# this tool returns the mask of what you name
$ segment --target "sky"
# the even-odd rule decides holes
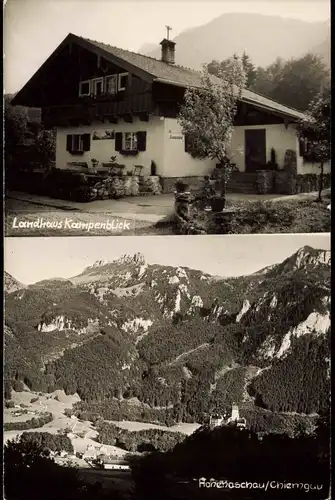
[[[157,264],[188,267],[201,270],[210,274],[224,277],[237,276],[253,273],[267,266],[281,262],[305,245],[320,249],[330,250],[330,233],[310,234],[233,235],[225,236],[220,235],[204,236],[159,236],[69,237],[26,237],[5,238],[4,270],[26,285],[45,279],[58,277],[69,278],[81,273],[85,267],[92,265],[97,260],[113,261],[124,254],[142,253],[149,264]]]
[[[67,35],[69,32],[137,52],[143,44],[153,43],[158,45],[166,33],[165,25],[172,26],[171,39],[184,30],[204,24],[225,13],[255,13],[276,15],[308,21],[325,21],[330,18],[330,0],[290,0],[234,1],[218,0],[214,1],[192,0],[135,0],[6,0],[4,10],[4,93],[13,93],[20,89],[30,78]]]

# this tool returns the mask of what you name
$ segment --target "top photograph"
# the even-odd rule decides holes
[[[8,0],[4,9],[5,236],[183,235],[329,232],[331,217],[330,185],[331,169],[330,94],[330,5],[326,2],[308,2],[305,10],[285,1],[277,11],[270,1],[257,11],[246,10],[246,3],[235,2],[232,12],[228,2],[165,3],[127,2],[85,2],[85,10],[76,1],[62,2],[52,2]]]

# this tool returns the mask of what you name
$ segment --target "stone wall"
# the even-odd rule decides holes
[[[66,170],[54,169],[49,172],[23,171],[12,179],[8,188],[14,190],[65,200],[86,202],[100,199],[115,199],[127,196],[132,196],[156,194],[161,194],[161,189],[160,178],[157,176],[128,176],[103,174],[92,174]]]
[[[306,174],[302,175],[298,175],[296,183],[296,193],[303,193],[315,191],[318,191],[319,187],[319,175],[313,174]],[[330,188],[331,184],[331,173],[326,173],[328,174],[324,174],[323,181],[323,189]]]
[[[260,170],[255,173],[257,174],[256,179],[257,193],[260,194],[266,194],[273,193],[274,191],[274,185],[275,171],[267,170]]]
[[[140,194],[161,194],[162,190],[162,188],[159,176],[143,176],[142,178],[141,176],[140,189]]]
[[[290,194],[305,193],[309,192],[318,191],[319,187],[319,175],[311,174],[297,175],[294,181],[294,192],[292,192],[292,180],[289,176],[287,172],[283,171],[278,171],[275,175],[275,193],[282,194]],[[326,173],[328,174],[324,174],[323,183],[323,189],[328,189],[331,185],[331,173]]]
[[[287,150],[285,154],[284,165],[283,170],[275,172],[274,183],[274,189],[275,193],[293,195],[299,193],[317,191],[319,188],[319,174],[297,174],[297,160],[295,151]],[[330,173],[324,174],[324,183],[323,188],[330,188],[331,177]]]

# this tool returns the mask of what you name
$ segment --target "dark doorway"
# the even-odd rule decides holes
[[[266,129],[257,129],[253,130],[247,129],[249,130],[245,130],[245,172],[254,172],[264,167],[266,163]]]

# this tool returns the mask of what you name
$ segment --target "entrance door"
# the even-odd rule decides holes
[[[254,172],[266,164],[266,133],[265,129],[257,129],[253,130],[249,129],[250,130],[245,130],[245,172]]]

